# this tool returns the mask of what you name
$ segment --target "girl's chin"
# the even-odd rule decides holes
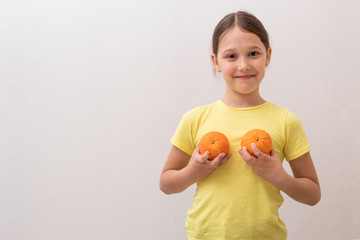
[[[252,88],[248,87],[250,88],[236,88],[231,90],[234,92],[234,93],[243,95],[256,94],[258,93],[258,88]]]

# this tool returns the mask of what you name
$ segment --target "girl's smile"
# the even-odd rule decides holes
[[[247,80],[255,76],[256,75],[241,75],[237,76],[234,76],[232,77],[236,79]]]

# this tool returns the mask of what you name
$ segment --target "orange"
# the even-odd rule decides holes
[[[241,148],[246,147],[248,151],[252,156],[256,157],[251,147],[251,143],[255,143],[259,150],[266,154],[270,154],[272,147],[272,141],[270,135],[265,131],[261,129],[254,129],[249,131],[242,137],[241,142]]]
[[[212,160],[221,153],[223,153],[228,154],[230,145],[228,139],[223,133],[215,131],[214,131],[206,133],[200,140],[199,145],[199,150],[201,155],[205,153],[208,150],[210,154],[208,160]]]

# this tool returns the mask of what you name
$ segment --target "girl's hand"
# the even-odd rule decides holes
[[[202,156],[199,151],[199,146],[197,143],[197,145],[186,168],[187,168],[189,174],[194,178],[195,182],[197,182],[211,174],[215,169],[223,165],[232,155],[231,153],[226,154],[224,153],[219,154],[215,159],[211,160],[208,159],[209,155],[209,152],[205,152]]]
[[[252,142],[251,147],[253,151],[257,157],[250,155],[246,148],[240,149],[239,152],[242,157],[247,164],[251,167],[257,175],[276,186],[277,186],[279,182],[286,173],[273,147],[270,153],[270,156],[260,151],[254,143]]]

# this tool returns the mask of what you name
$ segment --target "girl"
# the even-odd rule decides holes
[[[197,183],[193,206],[189,209],[186,220],[187,235],[189,240],[262,239],[287,239],[287,231],[284,223],[279,217],[278,210],[283,201],[281,190],[296,201],[314,206],[320,199],[321,194],[316,172],[309,152],[310,148],[300,121],[295,114],[270,102],[266,101],[260,96],[259,87],[271,58],[271,51],[267,33],[262,24],[256,17],[248,13],[240,11],[226,16],[217,25],[213,34],[213,51],[211,58],[215,70],[221,73],[226,83],[226,92],[222,99],[208,105],[195,108],[184,114],[171,141],[172,146],[160,178],[160,188],[165,194],[179,193],[191,185]],[[201,137],[209,131],[220,131],[228,137],[230,144],[229,154],[220,153],[213,161],[208,160],[209,153],[199,154],[198,143]],[[263,154],[253,143],[252,148],[257,157],[252,157],[246,149],[240,149],[242,136],[248,131],[255,128],[262,129],[268,132],[272,138],[273,148],[270,155]],[[289,162],[294,176],[289,175],[281,165],[284,158]]]

